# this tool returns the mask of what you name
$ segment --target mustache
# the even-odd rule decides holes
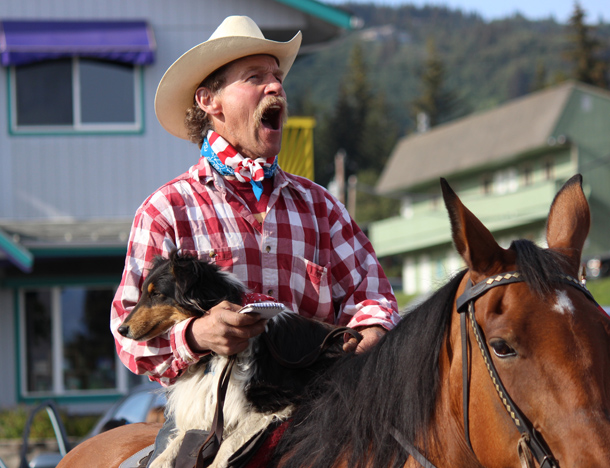
[[[277,96],[267,96],[260,102],[255,110],[254,114],[254,118],[256,126],[259,127],[262,123],[263,118],[265,114],[273,108],[280,107],[281,117],[281,121],[282,125],[286,124],[288,117],[288,103],[285,97]]]

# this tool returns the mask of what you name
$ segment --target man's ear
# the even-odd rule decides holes
[[[218,98],[217,100],[217,94],[211,92],[207,87],[201,87],[196,90],[195,95],[195,99],[199,107],[209,115],[219,115],[222,111],[222,107]]]

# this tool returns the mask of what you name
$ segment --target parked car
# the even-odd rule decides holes
[[[59,416],[58,409],[53,401],[46,401],[32,411],[25,431],[21,454],[20,468],[54,468],[71,448],[67,438],[67,434]],[[134,387],[129,393],[114,404],[105,412],[85,438],[86,439],[105,431],[122,425],[140,422],[162,422],[164,409],[166,402],[165,394],[161,390],[161,386],[151,382]],[[29,433],[29,427],[34,415],[43,409],[47,411],[52,423],[59,448],[59,452],[41,453],[28,462],[27,456]],[[0,459],[0,468],[5,468],[4,463]]]

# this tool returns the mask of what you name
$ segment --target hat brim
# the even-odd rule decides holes
[[[279,63],[279,69],[285,77],[296,58],[301,42],[300,30],[289,42],[279,42],[252,37],[236,36],[223,37],[209,40],[194,47],[185,53],[173,63],[163,76],[156,91],[155,102],[155,111],[160,124],[170,133],[180,138],[188,140],[189,136],[185,124],[186,111],[192,106],[195,92],[201,82],[213,72],[224,65],[241,58],[253,55],[265,54],[275,56]]]

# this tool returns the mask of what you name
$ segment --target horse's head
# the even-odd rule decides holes
[[[484,291],[479,295],[470,293],[473,300],[460,309],[466,313],[470,303],[476,311],[475,318],[482,331],[481,341],[489,349],[492,362],[506,390],[524,421],[510,416],[511,408],[498,394],[475,338],[472,325],[468,327],[469,357],[468,425],[472,447],[479,461],[487,467],[519,466],[517,447],[520,436],[515,424],[531,425],[542,446],[549,449],[561,467],[600,467],[610,465],[610,320],[589,296],[576,285],[571,285],[568,278],[578,279],[582,250],[590,225],[589,207],[581,187],[581,176],[575,176],[566,183],[553,201],[547,223],[547,249],[540,249],[528,241],[516,241],[507,249],[500,247],[486,228],[462,203],[446,182],[442,181],[443,194],[450,218],[454,243],[468,268],[458,294],[470,291],[468,282]],[[455,352],[447,354],[452,392],[451,400],[455,415],[462,420],[462,358],[459,320],[452,320],[451,347]],[[515,281],[495,287],[483,287],[486,280],[508,272],[518,272]]]

